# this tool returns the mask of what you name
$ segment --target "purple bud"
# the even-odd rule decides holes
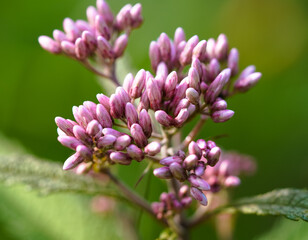
[[[165,62],[160,62],[158,66],[156,72],[156,76],[155,78],[157,81],[159,88],[162,90],[164,87],[165,82],[168,75],[168,68]]]
[[[186,155],[184,151],[180,150],[176,152],[175,155],[179,157],[183,160],[186,158]]]
[[[168,127],[172,126],[174,121],[172,117],[168,115],[165,111],[161,110],[159,110],[155,112],[155,119],[162,125],[166,127]]]
[[[171,156],[161,159],[160,162],[161,165],[169,166],[170,164],[174,162],[181,163],[182,163],[183,159],[178,156],[174,155],[175,156]]]
[[[161,60],[161,58],[159,46],[157,43],[158,42],[152,41],[149,48],[149,56],[151,61],[151,65],[153,70],[156,71],[156,69],[158,65]]]
[[[192,198],[190,197],[183,197],[185,198],[181,199],[181,204],[184,206],[182,207],[187,207],[191,204],[192,200]]]
[[[218,97],[212,105],[211,108],[212,111],[225,110],[227,107],[227,102],[224,100],[219,98]]]
[[[64,53],[65,53],[70,56],[75,57],[75,45],[72,43],[68,41],[62,41],[61,43],[61,47]]]
[[[110,158],[113,162],[118,163],[122,165],[130,165],[131,161],[132,161],[130,157],[129,158],[128,154],[120,152],[113,152],[110,154]]]
[[[87,18],[89,23],[92,27],[95,27],[95,19],[98,14],[98,13],[95,7],[91,6],[89,6],[86,11]]]
[[[113,146],[113,145],[117,139],[118,138],[113,135],[106,135],[100,138],[99,139],[97,143],[97,147],[101,149],[101,148]]]
[[[93,137],[97,138],[101,137],[102,133],[102,127],[97,120],[93,120],[87,125],[86,132],[87,134]]]
[[[195,113],[196,109],[196,106],[192,104],[190,104],[187,109],[189,114],[189,116],[190,116]]]
[[[75,41],[80,35],[79,29],[78,29],[73,20],[69,18],[65,18],[63,22],[63,28],[66,34],[67,38],[71,41]]]
[[[192,37],[191,37],[187,42],[184,49],[183,50],[180,56],[180,62],[182,66],[186,65],[190,63],[192,59],[192,56],[193,50],[198,43],[199,41],[199,39],[197,35],[196,35]]]
[[[200,89],[202,93],[205,93],[207,91],[208,87],[208,85],[206,83],[202,82],[200,84]]]
[[[171,99],[173,97],[178,81],[178,77],[176,72],[174,71],[173,71],[167,76],[166,81],[164,87],[165,98],[167,99]]]
[[[213,147],[210,151],[207,156],[208,164],[209,165],[212,167],[216,165],[216,164],[219,160],[221,153],[221,151],[219,147]]]
[[[76,149],[78,145],[82,145],[82,142],[78,140],[74,137],[70,136],[60,136],[57,138],[60,143],[64,146],[74,150],[76,150]]]
[[[58,54],[61,53],[61,48],[58,42],[54,41],[53,39],[47,36],[40,36],[38,39],[39,43],[43,49],[44,49],[49,52],[54,54]]]
[[[138,107],[137,111],[138,110],[140,113],[142,109],[147,110],[148,110],[150,106],[149,100],[148,98],[147,91],[144,91],[142,94]]]
[[[249,75],[255,72],[256,70],[255,66],[253,65],[249,65],[251,66],[246,67],[241,73],[239,77],[239,79],[241,79],[245,78]]]
[[[90,51],[91,52],[95,50],[97,46],[97,42],[95,37],[94,34],[89,31],[83,31],[82,33],[82,37],[81,37],[86,44]]]
[[[185,41],[185,34],[184,30],[180,27],[176,29],[174,36],[174,45],[177,46],[180,42]]]
[[[132,21],[130,13],[130,11],[132,7],[130,4],[126,4],[119,12],[116,17],[116,26],[121,30],[125,29],[125,28],[129,27]]]
[[[216,148],[216,143],[210,140],[208,141],[207,142],[207,147],[210,149],[214,148],[215,146]]]
[[[96,112],[97,104],[93,103],[95,102],[88,101],[84,101],[83,104],[84,108],[85,106],[88,111],[89,111],[93,118],[96,118],[97,116]]]
[[[187,108],[188,107],[190,103],[188,99],[184,98],[179,102],[179,103],[176,108],[174,112],[174,115],[176,115],[176,117],[183,108]]]
[[[141,126],[146,137],[149,138],[151,136],[152,132],[152,124],[150,116],[146,110],[144,109],[142,109],[139,114],[139,125]]]
[[[205,101],[209,103],[210,103],[214,102],[217,97],[221,92],[223,88],[229,80],[231,75],[231,70],[227,68],[222,71],[209,86],[209,87],[205,95]]]
[[[110,101],[109,97],[108,97],[103,94],[97,94],[96,96],[98,100],[104,107],[109,113],[110,110]]]
[[[229,176],[225,179],[224,184],[227,187],[234,187],[239,186],[241,182],[240,179],[236,176]]]
[[[208,191],[210,190],[210,186],[206,181],[201,178],[200,178],[193,174],[191,174],[188,178],[188,180],[192,185],[193,186],[199,189],[204,191]]]
[[[153,174],[157,177],[161,179],[168,179],[172,178],[172,175],[169,169],[169,167],[163,167],[155,169],[154,168]]]
[[[193,88],[197,91],[200,92],[200,79],[197,69],[196,69],[192,67],[189,70],[188,77],[188,81],[189,87]]]
[[[245,92],[251,88],[256,85],[256,84],[259,80],[261,78],[262,74],[258,72],[253,72],[255,73],[252,73],[246,77],[238,80],[235,82],[234,87],[237,90],[241,92]]]
[[[73,132],[76,138],[77,139],[84,142],[90,143],[91,141],[90,137],[89,137],[84,129],[85,128],[80,127],[82,126],[76,125],[73,128]]]
[[[92,154],[91,150],[87,147],[83,145],[78,145],[76,149],[76,152],[80,154],[80,156],[81,156],[85,159],[90,159],[92,158]]]
[[[68,40],[67,37],[65,33],[57,29],[56,28],[53,32],[53,38],[59,43],[60,43],[65,40]]]
[[[169,38],[166,33],[161,33],[160,37],[158,39],[158,44],[160,49],[160,53],[163,61],[166,62],[170,61],[171,55],[171,43]]]
[[[79,105],[78,111],[79,117],[80,115],[81,120],[85,125],[85,126],[90,122],[92,121],[94,117],[91,113],[85,106],[81,105],[80,107]]]
[[[123,113],[126,111],[124,110],[126,105],[126,103],[131,101],[131,99],[128,94],[123,87],[117,87],[116,90],[115,95],[116,93],[116,95],[119,99],[121,102],[121,107],[123,107]]]
[[[183,167],[181,166],[182,165],[176,162],[174,162],[169,165],[169,168],[173,176],[177,179],[182,182],[186,180],[187,176],[185,171]]]
[[[186,170],[190,170],[196,167],[196,166],[198,162],[198,158],[195,154],[192,154],[188,155],[185,159],[183,163],[183,165]]]
[[[130,13],[132,20],[132,27],[136,28],[140,26],[141,25],[143,21],[142,14],[142,5],[139,3],[136,4],[131,8]]]
[[[147,138],[144,133],[141,126],[140,125],[135,123],[135,124],[132,125],[130,129],[130,132],[137,146],[142,148],[146,146],[148,142],[147,139]]]
[[[200,202],[200,204],[204,205],[205,207],[208,203],[208,201],[206,197],[202,191],[197,188],[193,187],[191,187],[190,192],[193,198],[194,198]]]
[[[203,139],[198,139],[196,142],[198,146],[201,150],[205,150],[207,146],[206,141]]]
[[[155,111],[160,109],[160,105],[162,97],[161,92],[161,90],[160,90],[156,80],[152,78],[148,78],[146,83],[147,93],[151,108]]]
[[[230,51],[228,58],[228,68],[232,69],[231,70],[231,76],[233,76],[237,74],[238,73],[238,69],[239,55],[238,50],[236,48],[232,48]]]
[[[186,185],[182,185],[179,190],[178,192],[179,198],[183,198],[183,197],[187,196],[189,189],[190,188]]]
[[[130,145],[131,141],[131,140],[130,136],[129,136],[125,134],[126,135],[123,135],[117,138],[116,143],[115,141],[114,146],[115,150],[120,151],[124,150],[124,149]]]
[[[123,133],[111,128],[104,128],[102,131],[103,134],[106,135],[112,135],[116,137],[119,137],[125,134]]]
[[[109,6],[106,2],[105,0],[97,0],[96,3],[97,9],[100,14],[101,15],[102,15],[107,24],[110,25],[113,23],[114,17],[111,11]]]
[[[132,124],[137,123],[138,119],[138,114],[134,106],[134,105],[129,102],[127,104],[126,102],[125,113],[125,114],[127,121],[128,126],[130,127]]]
[[[78,59],[83,60],[87,58],[87,50],[86,43],[80,38],[78,38],[75,43],[75,53]]]
[[[80,32],[88,31],[92,31],[92,28],[87,21],[81,20],[77,20],[75,23],[76,27],[78,28]]]
[[[144,156],[144,155],[141,149],[136,146],[137,145],[132,144],[130,145],[126,148],[126,149],[129,156],[133,159],[139,162],[143,160]]]
[[[194,171],[195,175],[201,177],[203,176],[205,171],[206,167],[205,163],[203,161],[199,161],[197,166]]]
[[[100,36],[98,36],[97,39],[97,46],[100,53],[102,57],[107,58],[112,58],[114,57],[114,53],[110,44],[104,37]]]
[[[234,111],[226,109],[227,110],[223,110],[215,111],[212,115],[212,117],[211,115],[213,121],[217,123],[225,122],[229,120],[234,115]]]
[[[56,124],[65,134],[69,136],[73,136],[73,127],[74,125],[72,123],[61,117],[56,117],[55,120]]]
[[[194,58],[192,62],[191,67],[192,68],[196,69],[199,76],[201,82],[201,77],[203,74],[203,66],[200,61],[199,59],[195,58]]]
[[[215,55],[219,60],[223,60],[226,59],[228,52],[228,41],[225,35],[224,34],[220,34],[218,37],[215,47]]]
[[[109,29],[103,17],[104,16],[98,15],[96,15],[95,20],[95,28],[97,32],[97,34],[103,37],[107,40],[109,40],[111,36],[110,30]]]
[[[82,162],[84,159],[79,153],[75,153],[66,160],[63,166],[63,170],[68,170],[72,169]]]
[[[201,41],[194,47],[193,52],[193,58],[196,58],[200,60],[201,61],[205,61],[206,59],[206,48],[207,42],[204,40]]]
[[[130,92],[129,94],[131,98],[139,98],[142,94],[142,92],[145,86],[146,73],[144,69],[140,69],[142,70],[139,70],[135,77],[133,81],[132,88],[131,86]]]
[[[189,154],[195,154],[198,158],[199,160],[202,156],[202,150],[201,150],[196,142],[192,141],[189,145],[188,148]]]
[[[79,108],[75,106],[73,106],[72,111],[73,109],[73,114],[75,119],[78,123],[80,125],[84,127],[85,129],[87,125],[87,123],[85,123],[83,119],[80,115],[79,112]]]
[[[176,128],[177,127],[181,127],[189,117],[190,115],[190,114],[187,108],[183,108],[185,109],[181,109],[179,113],[174,120]]]
[[[127,93],[130,93],[130,90],[132,86],[134,79],[133,75],[131,74],[133,73],[128,73],[124,79],[123,83],[123,87]]]
[[[122,56],[127,46],[128,42],[128,36],[126,34],[122,34],[124,35],[119,36],[115,41],[113,50],[115,54],[116,59],[117,58]]]
[[[119,118],[123,117],[125,109],[124,109],[120,98],[116,94],[112,94],[110,97],[110,113],[113,118]]]
[[[159,142],[155,142],[155,141],[149,144],[145,147],[145,153],[146,153],[151,156],[155,156],[156,154],[160,152],[161,148],[161,144]]]
[[[217,59],[215,58],[214,58],[210,61],[209,65],[209,69],[208,67],[209,71],[208,73],[210,80],[211,81],[212,81],[216,78],[220,71],[220,65]]]
[[[216,58],[215,57],[215,46],[216,44],[214,39],[213,38],[209,38],[211,39],[208,39],[206,49],[207,54],[210,59]]]
[[[198,105],[199,103],[199,93],[193,88],[188,88],[186,91],[186,96],[189,101],[190,102],[195,105]]]

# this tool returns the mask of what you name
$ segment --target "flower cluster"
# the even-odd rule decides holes
[[[88,21],[80,20],[74,21],[69,18],[64,18],[63,25],[64,32],[60,30],[53,30],[53,39],[47,36],[39,36],[39,44],[46,50],[54,54],[64,54],[83,63],[88,68],[97,73],[99,73],[87,59],[92,59],[102,67],[103,67],[104,71],[101,75],[112,78],[113,64],[116,59],[122,56],[126,48],[131,30],[137,28],[142,24],[143,20],[141,13],[142,9],[141,4],[132,5],[128,4],[123,7],[116,16],[114,16],[105,0],[97,0],[96,4],[96,8],[93,6],[89,6],[86,12]]]
[[[213,167],[208,167],[207,170],[202,177],[204,179],[209,183],[212,192],[217,192],[223,188],[235,187],[239,185],[241,181],[240,180],[239,175],[243,174],[245,175],[249,175],[255,172],[256,166],[254,161],[252,157],[237,153],[233,152],[226,152],[228,153],[223,153],[218,164]]]
[[[167,218],[171,216],[190,205],[192,201],[192,199],[189,195],[189,190],[187,185],[183,185],[179,190],[177,194],[173,193],[169,193],[163,192],[160,196],[160,201],[158,202],[153,202],[151,206],[158,219]]]
[[[178,28],[175,32],[173,41],[163,32],[157,40],[150,43],[149,54],[153,72],[142,69],[135,74],[128,73],[122,83],[109,98],[103,94],[97,94],[98,103],[87,101],[78,107],[73,107],[74,121],[59,117],[55,118],[59,134],[58,141],[76,152],[64,162],[63,170],[68,170],[80,166],[79,173],[91,169],[100,172],[114,164],[128,165],[134,160],[139,162],[146,158],[161,165],[153,171],[155,176],[162,179],[171,179],[174,185],[173,192],[163,193],[160,198],[160,202],[153,203],[152,208],[157,218],[165,218],[189,206],[192,200],[191,196],[204,206],[209,203],[203,191],[217,192],[222,187],[237,186],[240,182],[238,174],[253,168],[253,164],[249,159],[233,154],[224,154],[220,162],[221,149],[212,141],[194,140],[206,120],[211,119],[216,123],[225,122],[233,116],[234,112],[228,109],[226,100],[235,94],[247,91],[257,83],[261,76],[254,66],[249,66],[239,73],[239,54],[236,48],[230,49],[226,36],[222,33],[217,39],[201,40],[196,35],[187,40],[183,28]],[[97,0],[97,8],[91,6],[87,10],[88,21],[65,19],[63,25],[65,33],[58,30],[54,30],[54,39],[44,36],[39,37],[40,46],[52,53],[61,53],[78,60],[95,73],[110,79],[118,85],[114,64],[116,59],[122,55],[126,47],[130,31],[142,23],[141,4],[124,6],[115,18],[104,0]],[[172,146],[171,141],[181,127],[197,116],[201,117],[199,122],[179,146]],[[103,72],[92,66],[89,59],[102,68]]]

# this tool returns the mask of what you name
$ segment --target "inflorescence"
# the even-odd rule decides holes
[[[210,119],[216,123],[225,122],[233,116],[234,112],[227,108],[227,99],[235,94],[247,91],[257,83],[261,76],[254,66],[249,66],[239,72],[239,54],[236,48],[230,49],[226,36],[222,34],[216,39],[200,40],[197,35],[187,39],[182,28],[176,29],[173,40],[164,32],[156,40],[151,42],[149,50],[152,72],[141,69],[135,75],[128,73],[121,86],[116,76],[115,67],[116,60],[124,53],[131,30],[140,26],[142,22],[141,4],[124,6],[115,17],[104,0],[97,0],[97,8],[91,6],[87,10],[88,21],[65,19],[63,23],[64,32],[56,29],[53,33],[54,40],[44,35],[39,38],[39,42],[44,49],[55,54],[63,54],[79,61],[92,71],[111,80],[117,87],[114,94],[108,97],[103,94],[97,94],[98,103],[86,101],[81,105],[73,108],[74,121],[57,116],[56,121],[59,135],[58,139],[61,144],[76,152],[64,162],[63,170],[69,170],[78,166],[79,172],[96,171],[100,172],[115,164],[129,165],[133,160],[140,161],[147,159],[160,166],[153,170],[155,176],[162,179],[170,179],[175,185],[175,192],[161,194],[160,201],[152,204],[153,211],[160,219],[189,206],[193,198],[203,205],[207,205],[208,201],[204,193],[208,191],[216,192],[222,188],[240,185],[238,176],[241,171],[248,171],[254,168],[252,161],[235,154],[222,154],[220,148],[211,140],[195,139],[203,124]],[[184,139],[179,146],[172,146],[172,139],[179,136],[179,129],[194,118],[200,118],[194,129]]]

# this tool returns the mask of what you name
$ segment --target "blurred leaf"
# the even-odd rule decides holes
[[[41,193],[45,194],[57,192],[70,192],[90,194],[99,194],[117,197],[121,197],[113,188],[105,183],[89,177],[81,175],[77,175],[71,172],[67,172],[63,171],[60,165],[52,162],[41,160],[29,155],[0,155],[0,180],[8,184],[20,183],[24,183],[32,189],[36,189]]]
[[[166,228],[160,235],[156,240],[174,240],[178,239],[177,236],[177,234],[169,228]]]
[[[308,190],[292,189],[278,189],[265,194],[243,199],[238,201],[232,206],[227,208],[228,210],[240,212],[245,214],[268,215],[282,215],[289,219],[298,221],[297,220],[301,219],[308,222]]]

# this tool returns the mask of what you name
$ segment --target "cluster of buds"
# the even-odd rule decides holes
[[[202,191],[209,191],[210,187],[209,183],[202,178],[205,172],[207,166],[215,166],[219,159],[221,152],[220,148],[212,141],[207,141],[200,139],[195,142],[193,141],[189,144],[188,149],[188,156],[182,151],[178,151],[176,155],[164,158],[160,160],[160,164],[165,166],[154,170],[154,175],[159,178],[164,179],[169,179],[174,178],[181,182],[187,181],[191,184],[190,190],[191,196],[197,200],[203,205],[207,205],[208,202],[206,197]]]
[[[62,53],[74,59],[84,62],[89,58],[94,58],[96,62],[103,66],[111,66],[115,59],[123,55],[127,45],[130,32],[141,25],[143,21],[141,13],[142,9],[141,4],[132,5],[128,4],[123,7],[116,16],[114,16],[105,0],[97,0],[96,4],[96,8],[93,6],[89,6],[86,12],[88,21],[80,20],[74,21],[69,18],[64,18],[63,25],[64,32],[60,30],[53,30],[53,39],[47,36],[39,36],[39,44],[46,50],[54,54],[60,54]]]
[[[58,131],[59,135],[58,139],[61,144],[76,151],[64,164],[63,169],[68,170],[74,168],[82,162],[87,162],[89,167],[93,165],[100,168],[117,163],[125,165],[129,165],[134,158],[137,161],[142,161],[146,154],[153,156],[160,152],[160,143],[154,141],[148,144],[148,140],[151,136],[152,132],[152,123],[148,112],[144,109],[138,113],[134,105],[130,103],[130,98],[128,94],[122,87],[118,87],[115,93],[109,98],[103,94],[97,94],[99,104],[89,101],[84,102],[80,107],[73,107],[73,114],[76,121],[57,117],[55,121],[58,127]],[[116,119],[122,119],[128,125],[124,126],[128,133],[113,129]]]
[[[160,196],[160,202],[154,202],[152,203],[152,207],[153,211],[158,219],[166,218],[166,219],[172,216],[177,212],[179,212],[183,209],[188,207],[191,203],[192,199],[189,195],[189,189],[187,185],[183,185],[179,190],[177,194],[173,193],[169,193],[163,192]]]
[[[223,188],[227,188],[239,186],[241,182],[239,176],[240,175],[250,175],[254,173],[256,169],[256,165],[252,157],[232,152],[226,152],[228,153],[223,153],[218,164],[213,167],[208,167],[202,178],[207,181],[210,185],[212,192],[217,192]]]

